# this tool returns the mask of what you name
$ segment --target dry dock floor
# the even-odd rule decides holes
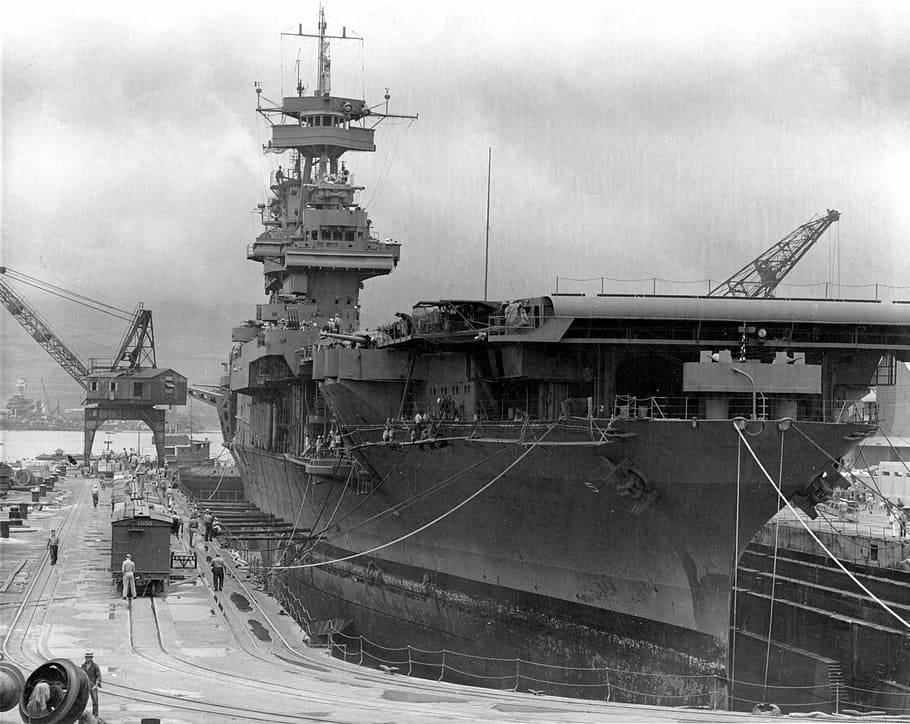
[[[243,722],[458,722],[700,722],[767,721],[767,717],[727,712],[640,706],[543,696],[433,682],[346,664],[330,657],[324,649],[304,646],[301,630],[270,597],[255,588],[242,571],[230,571],[222,593],[213,592],[203,542],[197,542],[201,571],[186,570],[187,578],[173,582],[165,596],[124,601],[112,587],[110,572],[110,484],[102,492],[99,507],[92,507],[90,490],[94,480],[68,476],[50,493],[41,511],[31,510],[25,525],[12,528],[10,539],[0,539],[0,629],[5,659],[19,665],[26,675],[37,665],[51,658],[67,658],[80,665],[85,651],[92,650],[103,674],[99,713],[106,722],[138,723],[145,720],[180,723]],[[50,529],[62,531],[59,564],[50,567],[45,543]],[[3,520],[11,503],[26,500],[26,493],[13,492],[0,502]],[[19,722],[17,710],[0,715],[0,722]],[[186,539],[172,538],[172,547],[186,547]]]

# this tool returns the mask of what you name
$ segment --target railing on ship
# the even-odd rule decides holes
[[[658,396],[642,397],[618,395],[615,399],[612,414],[613,419],[704,419],[704,400],[699,398]],[[826,421],[844,423],[848,422],[868,424],[878,424],[878,409],[874,404],[840,400],[832,401],[813,400],[813,406],[800,410],[799,419],[809,421]],[[753,414],[751,396],[729,396],[728,415],[730,419],[738,417],[751,418]],[[769,398],[760,393],[756,400],[756,419],[775,419],[774,398]]]
[[[502,399],[496,401],[482,400],[477,403],[477,423],[546,424],[560,418],[565,424],[586,426],[591,419],[600,421],[646,419],[655,420],[683,420],[706,419],[704,400],[696,397],[678,397],[656,396],[645,397],[617,396],[612,405],[592,405],[587,398],[571,398],[563,402],[561,414],[541,415],[536,407],[536,398]],[[811,405],[800,408],[796,419],[811,422],[848,422],[874,425],[879,423],[876,405],[814,400]],[[409,401],[401,406],[400,417],[390,421],[394,429],[408,428],[418,412],[429,422],[442,426],[469,426],[475,422],[472,417],[466,416],[462,405],[451,404],[445,411],[417,402]],[[752,418],[752,396],[730,396],[726,419]],[[776,414],[773,398],[758,397],[756,407],[757,419],[776,419],[782,415]],[[372,426],[381,429],[382,424]],[[444,395],[440,400],[448,400]]]
[[[615,398],[612,415],[614,419],[683,419],[704,418],[704,401],[693,397],[642,397],[619,395]],[[730,397],[728,414],[731,419],[737,417],[752,417],[753,413],[751,399]],[[767,419],[771,417],[771,407],[768,400],[764,395],[760,395],[756,402],[756,419]]]
[[[623,279],[607,277],[573,278],[557,276],[555,280],[555,294],[581,294],[656,296],[705,296],[721,281],[716,279],[690,280],[679,280],[656,277],[632,279]],[[877,283],[859,284],[842,284],[831,282],[817,282],[804,284],[781,283],[776,289],[775,299],[815,299],[853,301],[883,301],[891,299],[905,298],[910,286],[900,286]]]

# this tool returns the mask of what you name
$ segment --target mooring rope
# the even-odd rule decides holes
[[[799,515],[765,468],[738,426],[734,422],[734,427],[741,441],[746,447],[760,470],[782,500],[809,534],[826,554],[861,590],[905,627],[910,630],[910,624],[870,590],[850,571],[842,563],[824,544],[810,527]]]
[[[556,427],[554,422],[541,436],[502,471],[492,479],[462,501],[426,524],[393,540],[364,551],[327,561],[286,566],[275,566],[272,570],[284,570],[308,568],[325,566],[350,560],[370,554],[401,542],[431,527],[458,510],[492,486],[527,456],[546,435]]]
[[[736,491],[735,526],[734,535],[734,555],[732,576],[733,620],[734,627],[737,619],[737,608],[738,598],[737,594],[738,584],[739,540],[739,524],[740,502],[741,476],[742,446],[740,441],[737,447],[737,468]],[[730,644],[730,665],[731,673],[735,671],[736,653],[736,636],[734,631]],[[734,681],[730,676],[730,694],[732,697],[734,686]]]
[[[308,474],[307,484],[304,490],[300,505],[297,512],[291,532],[283,549],[277,560],[283,560],[288,550],[293,543],[296,534],[303,508],[306,503],[313,476]]]
[[[776,590],[776,574],[778,561],[779,539],[779,517],[775,514],[774,527],[774,542],[771,587],[769,610],[769,619],[762,698],[766,702],[767,696],[769,663],[773,628],[775,596]],[[784,447],[785,436],[782,432],[780,441],[779,464],[779,472],[778,481],[782,485],[783,475]],[[780,499],[778,502],[778,513],[780,513],[781,507]]]
[[[318,542],[329,543],[348,536],[398,513],[406,508],[432,496],[469,473],[507,451],[508,447],[502,447],[454,474],[436,483],[429,488],[405,499],[375,514],[344,530],[339,529],[337,533]],[[315,547],[315,543],[307,552]]]

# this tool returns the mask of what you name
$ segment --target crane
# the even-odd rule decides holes
[[[155,405],[184,405],[186,401],[186,378],[173,370],[157,368],[152,313],[140,303],[132,313],[0,265],[0,302],[30,335],[85,391],[84,460],[88,464],[96,431],[106,420],[141,420],[152,430],[159,466],[164,466],[165,411]],[[45,319],[13,288],[8,279],[36,288],[128,322],[128,327],[119,344],[112,360],[85,362],[68,346]]]
[[[762,298],[773,297],[776,288],[784,278],[832,224],[840,218],[840,212],[828,209],[826,215],[816,217],[796,229],[724,281],[709,291],[708,297],[733,297]]]

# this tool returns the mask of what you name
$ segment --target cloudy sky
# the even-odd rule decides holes
[[[600,282],[568,282],[566,278],[701,280],[724,278],[810,217],[834,207],[844,214],[787,281],[805,285],[816,283],[910,285],[910,6],[903,2],[673,3],[562,2],[557,4],[347,1],[326,2],[329,31],[362,35],[367,41],[333,48],[335,91],[380,103],[388,86],[391,111],[420,114],[417,122],[382,123],[377,134],[378,152],[349,161],[378,234],[403,242],[401,265],[391,276],[369,281],[362,297],[365,325],[374,325],[421,298],[482,295],[487,149],[493,147],[490,296],[503,297],[547,293],[555,289],[600,292]],[[265,199],[267,173],[283,160],[260,153],[268,131],[255,110],[254,80],[272,100],[291,90],[297,65],[309,86],[315,46],[279,39],[284,29],[314,30],[318,3],[95,3],[28,4],[28,11],[4,11],[2,45],[2,226],[0,264],[130,309],[140,300],[154,310],[159,366],[173,366],[196,382],[216,382],[230,342],[230,326],[252,317],[262,294],[260,266],[245,259],[245,248],[260,230],[253,209]],[[44,378],[51,398],[77,405],[80,390],[5,313],[0,314],[0,405],[21,375],[36,395]],[[125,324],[19,287],[82,357],[110,355]],[[659,292],[700,293],[708,287],[703,281],[684,286],[659,281]],[[606,282],[607,290],[628,291],[652,285]],[[910,298],[910,289],[879,288],[882,294]]]

